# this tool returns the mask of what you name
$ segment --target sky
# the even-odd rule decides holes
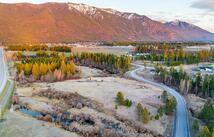
[[[38,4],[48,2],[65,2],[82,3],[87,4],[93,6],[104,8],[110,8],[115,9],[120,11],[133,12],[143,15],[146,15],[151,18],[162,22],[168,21],[179,20],[188,22],[203,28],[209,31],[214,33],[214,0],[0,0],[0,2],[7,3],[15,3],[26,2]]]

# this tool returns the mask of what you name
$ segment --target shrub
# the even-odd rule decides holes
[[[117,110],[118,109],[118,105],[115,105],[115,109]]]
[[[122,92],[118,92],[117,94],[116,101],[119,105],[125,105],[123,106],[131,107],[132,105],[132,101],[128,99],[126,99],[125,101],[124,96]]]
[[[199,128],[199,125],[197,120],[194,120],[192,126],[192,128],[195,133],[198,132]]]
[[[159,107],[158,111],[157,111],[159,116],[162,117],[165,112],[164,107],[162,106],[160,107]]]
[[[207,126],[204,126],[198,137],[211,137],[211,134]]]
[[[124,103],[124,96],[122,92],[118,92],[117,95],[116,100],[119,105],[123,105]]]
[[[125,103],[124,105],[128,107],[131,107],[132,105],[132,101],[128,99],[127,100],[126,98]]]
[[[155,117],[156,120],[159,120],[160,117],[158,113]]]

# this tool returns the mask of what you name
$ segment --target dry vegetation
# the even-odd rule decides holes
[[[58,124],[65,129],[74,132],[76,132],[84,136],[89,136],[86,134],[101,134],[98,129],[103,129],[103,134],[111,134],[105,130],[104,130],[106,126],[111,127],[111,132],[114,131],[114,134],[119,134],[122,129],[122,133],[127,135],[134,136],[142,132],[142,134],[152,132],[153,135],[163,135],[169,123],[168,116],[164,116],[159,120],[155,120],[154,117],[156,114],[158,109],[162,103],[158,96],[162,95],[162,91],[152,86],[134,81],[121,78],[107,77],[96,77],[91,78],[86,78],[78,80],[73,80],[61,82],[46,84],[41,83],[30,85],[30,87],[19,87],[17,90],[19,105],[27,108],[31,110],[42,112],[44,113],[44,117],[40,118],[40,120],[50,121],[51,117],[53,117],[53,114],[62,114],[65,112],[70,112],[69,118],[76,122],[68,126]],[[136,114],[136,110],[137,102],[140,102],[143,106],[147,108],[153,118],[148,124],[143,124],[138,122],[138,118]],[[115,109],[116,102],[115,101],[117,91],[122,91],[126,97],[133,101],[133,105],[128,108],[124,106],[119,106]],[[87,126],[88,128],[81,124],[83,120],[89,121],[93,121],[94,125],[90,128],[90,125]],[[80,116],[80,121],[75,121],[77,115]],[[118,125],[120,127],[113,127],[114,124]],[[79,129],[77,131],[73,129]]]
[[[78,79],[67,80],[66,76],[58,82],[50,83],[44,83],[43,77],[45,78],[47,74],[41,74],[46,67],[51,67],[51,63],[41,62],[38,59],[39,65],[35,65],[34,59],[30,60],[26,59],[22,63],[24,67],[18,70],[20,72],[24,70],[21,77],[19,73],[19,78],[26,76],[29,78],[36,78],[38,72],[40,77],[36,80],[32,80],[32,83],[24,84],[22,80],[17,81],[18,84],[16,94],[13,98],[13,107],[16,111],[15,114],[24,114],[29,118],[29,114],[41,121],[46,121],[71,132],[74,132],[81,136],[91,137],[104,136],[149,136],[165,136],[167,128],[169,125],[171,117],[164,114],[160,119],[156,119],[155,117],[159,108],[164,105],[160,98],[162,90],[150,85],[123,78],[105,73],[103,71],[82,66],[75,66],[75,69],[79,70]],[[86,64],[86,66],[95,66],[113,69],[114,72],[116,70],[125,71],[120,69],[122,68],[129,69],[130,59],[125,56],[118,57],[112,54],[105,55],[103,54],[88,54],[84,53],[73,57],[65,58],[63,55],[59,56],[61,60],[65,60],[65,63],[60,62],[56,68],[66,73],[65,69],[67,69],[67,63],[74,60],[75,63]],[[139,121],[139,117],[137,113],[137,103],[141,104],[145,111],[148,115],[145,121]],[[123,93],[126,100],[124,100],[125,105],[118,105],[116,101],[116,96],[119,91]],[[92,64],[87,64],[92,60]],[[41,58],[45,58],[43,54]],[[28,66],[31,62],[32,66]],[[34,68],[38,66],[38,70]],[[29,74],[25,73],[29,71]]]

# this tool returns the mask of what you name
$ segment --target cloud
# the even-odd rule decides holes
[[[198,0],[194,2],[193,2],[191,6],[191,7],[200,9],[204,9],[210,11],[214,11],[214,0]]]

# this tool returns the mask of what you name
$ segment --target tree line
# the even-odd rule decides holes
[[[109,46],[130,46],[128,45],[137,46],[145,46],[149,45],[154,46],[159,46],[168,45],[173,47],[178,46],[189,46],[204,45],[208,44],[210,43],[202,42],[148,42],[132,41],[115,41],[113,42],[103,42],[102,45]]]
[[[214,51],[213,49],[209,51],[210,50],[203,50],[195,52],[184,52],[184,51],[181,47],[181,49],[174,51],[165,51],[164,54],[164,62],[169,66],[171,66],[183,64],[195,64],[201,62],[214,62]]]
[[[78,54],[74,54],[73,57],[75,61],[76,62],[81,64],[82,65],[86,66],[90,66],[104,70],[108,71],[108,72],[116,74],[121,72],[123,73],[129,70],[131,65],[131,57],[129,56],[124,55],[118,56],[113,54],[97,53],[90,53],[85,52]]]
[[[182,47],[179,48],[167,46],[168,45],[165,45],[161,47],[157,46],[140,46],[136,47],[136,52],[139,53],[137,52],[143,53],[140,58],[140,59],[144,60],[157,61],[161,61],[165,63],[166,65],[171,66],[176,66],[182,64],[195,64],[201,62],[214,62],[214,51],[213,47],[211,50],[204,50],[193,52],[185,52]]]
[[[202,75],[199,73],[195,75],[194,76],[191,81],[191,92],[197,95],[205,97],[210,97],[214,98],[214,75],[205,75],[203,78]]]
[[[90,53],[72,54],[68,57],[64,57],[66,56],[64,54],[60,54],[56,52],[52,52],[48,53],[44,51],[38,51],[35,56],[25,56],[21,53],[17,53],[13,55],[19,60],[22,62],[16,63],[17,75],[17,80],[26,81],[32,82],[37,80],[51,82],[68,79],[73,78],[77,72],[76,65],[74,64],[78,64],[86,66],[90,66],[98,68],[115,74],[118,73],[123,73],[130,69],[131,58],[128,56],[119,56],[111,54],[97,53]]]
[[[67,46],[63,46],[55,44],[53,44],[50,46],[49,46],[46,44],[9,44],[11,45],[6,45],[6,50],[13,51],[50,51],[65,52],[71,52],[71,47]]]
[[[176,46],[171,46],[167,44],[164,43],[159,45],[154,44],[153,46],[153,44],[149,45],[137,46],[135,48],[135,52],[138,53],[151,53],[151,54],[153,53],[158,54],[156,53],[160,54],[165,52],[163,51],[170,50],[174,50],[179,48]]]

